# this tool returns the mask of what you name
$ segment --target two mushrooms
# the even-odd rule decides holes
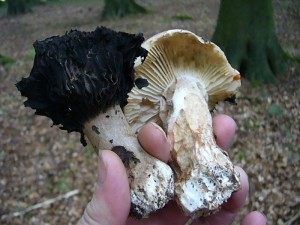
[[[62,37],[55,36],[35,43],[36,56],[30,76],[19,81],[16,85],[21,94],[27,98],[24,104],[35,110],[36,115],[43,115],[52,119],[54,125],[61,125],[60,128],[69,132],[76,131],[82,133],[81,142],[86,145],[85,135],[97,152],[100,149],[112,149],[120,156],[127,170],[131,191],[132,215],[139,218],[146,217],[151,213],[165,206],[168,201],[175,198],[186,214],[195,217],[214,213],[240,186],[239,177],[226,153],[216,145],[212,129],[212,120],[210,112],[218,101],[230,99],[235,95],[240,85],[240,74],[230,66],[223,52],[214,44],[184,30],[170,30],[156,35],[145,41],[141,34],[136,35],[113,31],[102,27],[92,32],[71,31]],[[172,147],[170,164],[166,164],[151,156],[144,151],[135,137],[135,132],[146,123],[151,121],[158,123],[165,131]]]

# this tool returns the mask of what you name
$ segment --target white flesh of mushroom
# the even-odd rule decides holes
[[[171,154],[172,159],[170,163],[175,173],[175,191],[176,199],[186,214],[193,218],[202,215],[208,215],[218,210],[221,205],[240,187],[239,176],[235,169],[226,152],[219,148],[215,141],[212,129],[212,120],[210,112],[216,103],[234,95],[240,85],[240,74],[230,66],[221,50],[211,42],[207,42],[188,31],[178,30],[171,30],[157,35],[149,39],[142,46],[150,52],[144,63],[136,66],[136,76],[149,80],[149,86],[141,89],[134,88],[129,95],[128,104],[125,108],[125,116],[134,129],[139,129],[144,123],[152,121],[161,125],[167,133],[170,142],[173,147]]]
[[[238,175],[234,170],[233,164],[230,161],[227,154],[217,146],[213,135],[212,126],[212,119],[207,104],[207,94],[201,83],[193,78],[187,76],[176,81],[168,90],[165,94],[166,102],[163,107],[168,111],[167,121],[167,134],[173,148],[172,153],[172,167],[176,173],[175,188],[175,192],[179,202],[185,212],[189,215],[200,211],[204,215],[209,214],[218,209],[231,195],[233,190],[239,189]]]
[[[103,113],[100,114],[95,118],[87,122],[84,126],[84,132],[92,144],[95,149],[113,149],[117,146],[122,146],[121,160],[127,161],[127,175],[128,175],[131,192],[132,213],[136,217],[141,218],[146,217],[151,213],[165,206],[168,201],[174,197],[174,182],[173,173],[170,167],[166,164],[156,159],[145,152],[140,145],[132,129],[129,125],[120,107],[117,105],[108,109]]]

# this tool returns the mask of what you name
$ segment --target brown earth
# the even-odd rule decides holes
[[[32,110],[24,108],[22,104],[23,100],[14,85],[19,78],[28,76],[33,62],[34,52],[31,43],[53,35],[61,35],[71,29],[92,30],[101,25],[114,29],[134,33],[143,32],[146,38],[161,31],[173,28],[188,29],[209,40],[215,28],[219,4],[218,0],[207,1],[199,0],[146,0],[138,2],[152,11],[148,14],[127,17],[121,20],[100,21],[100,13],[103,6],[102,1],[92,0],[88,1],[74,1],[68,4],[59,3],[42,5],[33,8],[33,12],[15,17],[6,17],[0,14],[0,53],[11,57],[17,61],[12,65],[0,67],[0,138],[0,224],[75,224],[91,196],[96,178],[97,157],[89,146],[85,149],[79,144],[79,135],[66,133],[55,127],[51,128],[51,122],[46,118],[34,116]],[[249,211],[258,210],[266,215],[270,224],[299,224],[300,192],[299,149],[300,141],[299,137],[300,123],[299,103],[300,93],[300,64],[292,64],[288,70],[279,80],[278,85],[266,85],[254,88],[245,79],[237,99],[238,105],[219,104],[215,113],[227,113],[236,120],[238,127],[237,135],[230,154],[235,163],[243,167],[249,175],[250,187],[250,195],[237,220]],[[274,10],[278,36],[284,49],[293,56],[300,55],[300,2],[296,0],[274,0]],[[33,210],[21,216],[11,217],[12,213],[23,211],[36,204],[76,189],[81,192],[73,197],[55,201],[52,205]],[[173,17],[177,15],[190,15],[192,20],[179,20]],[[290,223],[285,223],[295,216],[299,219]]]

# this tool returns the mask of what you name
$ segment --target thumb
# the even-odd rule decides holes
[[[122,162],[118,156],[113,152],[108,150],[100,152],[98,167],[98,179],[95,191],[92,200],[88,204],[85,210],[83,215],[79,221],[77,225],[117,225],[124,224],[128,216],[130,208],[130,190],[126,172]]]

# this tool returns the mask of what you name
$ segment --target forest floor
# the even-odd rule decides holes
[[[35,6],[32,13],[10,18],[0,13],[0,53],[14,59],[15,63],[0,67],[0,200],[0,224],[75,224],[91,196],[96,178],[97,157],[89,147],[83,148],[79,142],[79,134],[69,134],[51,126],[50,119],[33,115],[33,111],[22,106],[24,100],[14,86],[19,79],[29,75],[33,63],[34,53],[32,42],[54,35],[61,35],[71,29],[94,30],[96,26],[106,26],[113,29],[134,33],[143,32],[147,38],[161,31],[173,28],[182,28],[192,31],[206,39],[210,39],[215,28],[220,1],[216,0],[209,1],[199,0],[150,0],[136,1],[150,10],[152,13],[127,17],[120,20],[101,21],[100,16],[103,5],[102,1],[92,0],[88,1],[69,1],[68,4],[56,3]],[[299,168],[300,124],[300,64],[292,64],[284,75],[280,77],[277,84],[253,87],[244,79],[237,99],[238,105],[220,104],[215,113],[225,113],[233,117],[237,122],[238,130],[230,155],[234,163],[244,168],[249,175],[250,187],[250,195],[237,220],[249,211],[258,210],[266,215],[270,225],[299,224],[300,194],[300,172]],[[278,37],[285,51],[294,56],[300,56],[300,2],[296,0],[274,0],[274,12]],[[61,200],[57,199],[51,204],[25,213],[13,214],[28,209],[34,205],[67,193],[73,190],[79,190],[77,194]],[[190,19],[184,20],[177,19],[181,16]],[[292,219],[298,215],[298,221]]]

